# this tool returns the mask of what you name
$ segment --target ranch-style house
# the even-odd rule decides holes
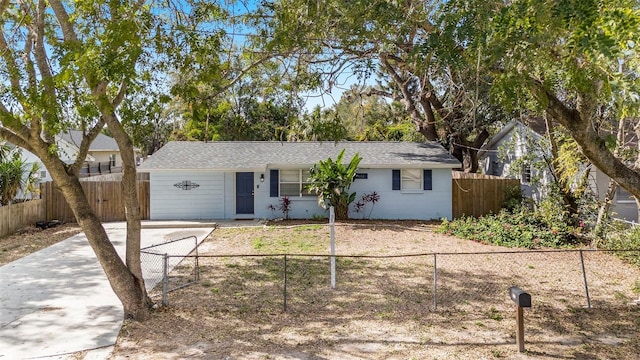
[[[150,220],[209,219],[265,219],[283,217],[282,213],[273,210],[285,195],[291,200],[290,218],[310,218],[327,216],[328,211],[318,206],[317,195],[307,192],[309,169],[320,160],[334,159],[345,149],[344,161],[348,163],[357,152],[362,158],[350,191],[357,193],[356,199],[376,191],[380,198],[374,207],[359,213],[350,208],[350,218],[360,218],[366,216],[375,219],[413,219],[422,220],[452,218],[452,169],[460,167],[460,163],[438,143],[382,142],[259,142],[170,142],[146,160],[139,168],[139,172],[148,172],[150,181]]]

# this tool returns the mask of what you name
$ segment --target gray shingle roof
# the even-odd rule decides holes
[[[341,150],[345,149],[344,161],[348,162],[357,151],[362,158],[359,166],[376,168],[393,166],[400,167],[416,166],[421,168],[428,167],[455,168],[460,166],[459,162],[437,143],[379,142],[273,142],[169,142],[139,167],[140,171],[150,170],[199,169],[231,170],[252,169],[263,169],[267,167],[309,167],[321,160],[325,160],[330,157],[335,160]]]
[[[95,139],[90,146],[89,151],[120,151],[116,141],[112,138],[103,134],[99,134]],[[83,136],[82,131],[76,130],[70,130],[60,134],[61,138],[70,143],[78,147],[80,146]]]

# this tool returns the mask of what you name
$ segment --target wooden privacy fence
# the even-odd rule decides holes
[[[125,221],[124,200],[121,187],[121,183],[117,181],[105,181],[103,182],[81,182],[83,188],[90,204],[98,217],[102,222]],[[46,210],[46,220],[61,220],[67,222],[76,222],[76,219],[61,193],[54,187],[52,182],[41,183],[41,197],[44,202]],[[145,220],[149,219],[149,181],[137,181],[139,201],[142,219]]]
[[[520,180],[504,178],[494,176],[477,174],[471,174],[454,171],[452,178],[452,214],[453,218],[459,218],[463,216],[472,216],[477,217],[493,213],[498,213],[503,206],[509,190],[514,187],[520,188]]]
[[[45,215],[45,204],[43,199],[38,199],[5,206],[0,206],[0,237],[13,233],[16,231],[29,225],[33,225],[37,221],[44,219]]]

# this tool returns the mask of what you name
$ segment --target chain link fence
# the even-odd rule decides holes
[[[167,272],[156,264],[154,276],[161,278],[163,284],[173,284],[163,289],[165,306],[168,291],[195,282],[201,276],[200,283],[209,290],[208,295],[219,297],[231,307],[250,308],[259,305],[261,311],[289,310],[304,311],[308,309],[319,310],[339,307],[345,302],[359,302],[364,306],[397,306],[396,311],[470,310],[478,307],[488,309],[508,304],[508,287],[517,286],[532,294],[534,306],[578,308],[637,301],[640,288],[640,270],[626,264],[613,255],[640,256],[640,250],[619,250],[615,251],[595,250],[537,250],[533,251],[502,251],[475,253],[433,253],[386,256],[336,256],[336,289],[330,287],[330,256],[293,254],[255,255],[188,255],[182,262],[190,265],[176,267],[170,272],[173,256],[166,256]]]
[[[167,293],[193,283],[199,280],[198,251],[198,240],[196,236],[189,236],[182,238],[152,245],[141,249],[141,261],[143,276],[145,280],[145,286],[150,296],[162,296],[163,305],[167,303]],[[157,287],[158,283],[163,286]],[[174,272],[169,276],[172,271]]]

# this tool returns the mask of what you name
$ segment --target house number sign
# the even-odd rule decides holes
[[[174,186],[183,190],[190,190],[199,187],[200,185],[196,183],[194,183],[188,180],[186,180],[179,183],[174,184]]]

